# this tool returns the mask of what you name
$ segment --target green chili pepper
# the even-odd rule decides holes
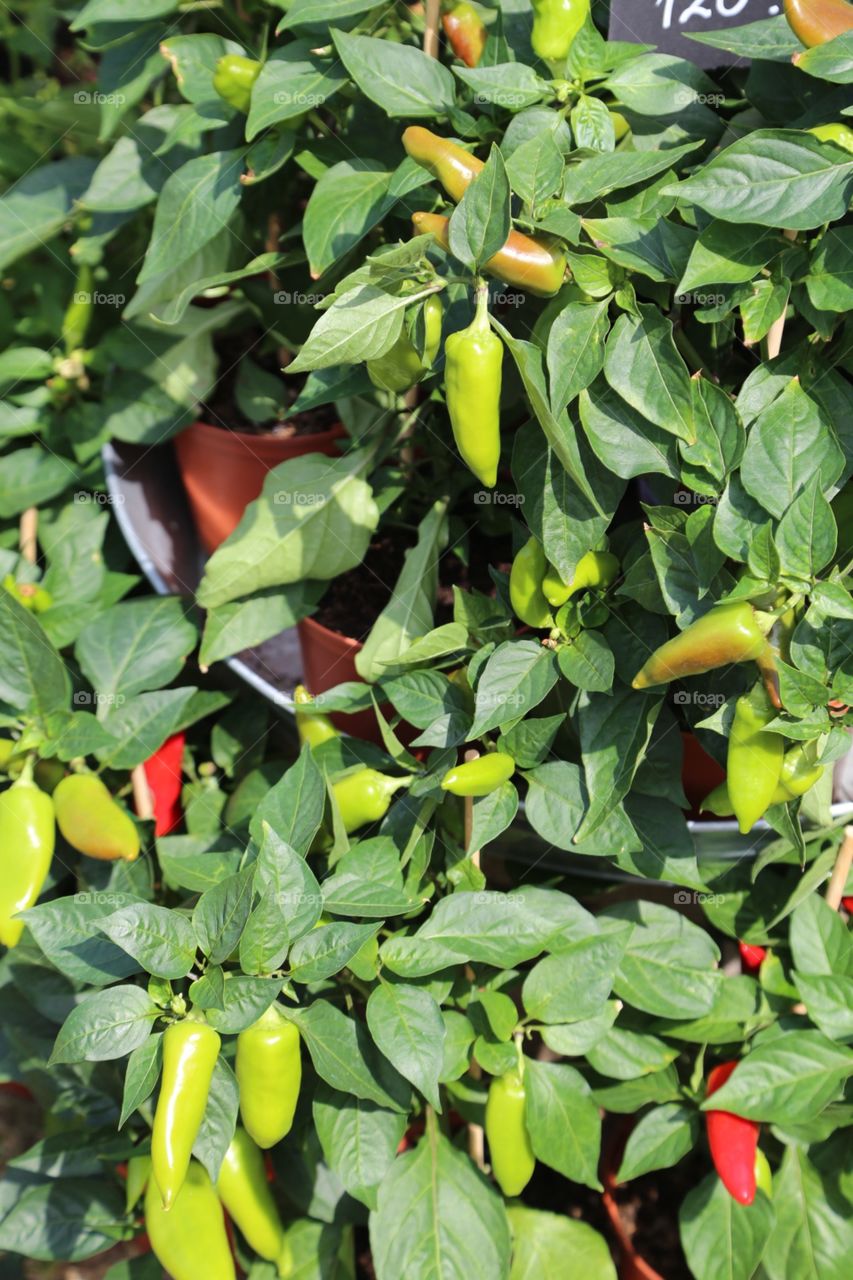
[[[500,404],[503,350],[503,343],[491,329],[488,317],[488,292],[484,285],[477,290],[476,315],[469,328],[448,336],[445,346],[445,383],[447,406],[454,437],[461,457],[472,472],[485,485],[491,488],[496,484],[500,452]]]
[[[441,787],[452,794],[464,797],[483,797],[489,795],[512,777],[516,767],[514,759],[507,754],[499,752],[490,752],[471,761],[457,765],[447,771],[442,780]]]
[[[284,1241],[283,1225],[267,1179],[264,1159],[259,1148],[244,1129],[238,1127],[223,1159],[216,1186],[217,1192],[230,1217],[253,1250],[263,1259],[276,1263],[280,1256]]]
[[[699,674],[725,666],[762,657],[768,646],[766,637],[759,627],[752,606],[746,601],[719,604],[654,652],[633,680],[633,688],[640,689],[669,682],[679,678]]]
[[[127,1162],[126,1195],[126,1211],[129,1215],[142,1196],[148,1184],[151,1173],[152,1162],[150,1156],[146,1155],[132,1156]]]
[[[90,265],[84,263],[79,266],[72,297],[64,314],[62,325],[62,336],[67,356],[81,348],[84,344],[94,310],[94,271]]]
[[[300,743],[316,747],[341,735],[332,723],[328,716],[321,714],[311,714],[299,709],[308,706],[315,701],[304,685],[299,684],[294,690],[295,720]]]
[[[539,629],[554,627],[554,621],[548,602],[543,592],[543,581],[548,567],[543,548],[535,537],[531,537],[516,555],[511,568],[509,588],[511,605],[518,618],[527,625]]]
[[[531,38],[531,45],[535,54],[544,61],[562,61],[567,57],[573,41],[583,25],[590,11],[590,0],[532,0],[534,17]]]
[[[213,88],[222,99],[242,113],[248,114],[251,104],[252,88],[262,68],[262,64],[256,60],[237,54],[226,54],[217,60],[213,77]]]
[[[221,1043],[218,1033],[194,1013],[186,1018],[169,1026],[163,1036],[163,1065],[160,1092],[154,1118],[152,1136],[152,1168],[165,1210],[172,1207],[184,1183],[193,1147],[204,1116],[211,1082]]]
[[[240,1088],[240,1110],[243,1123],[250,1136],[262,1148],[272,1147],[290,1132],[299,1095],[302,1075],[299,1032],[295,1024],[287,1020],[274,1002],[259,1019],[238,1035],[235,1065],[235,1072]]]
[[[737,699],[734,721],[730,730],[727,760],[727,782],[729,797],[742,834],[747,834],[772,803],[780,779],[784,756],[784,738],[779,734],[766,731],[765,726],[775,719],[776,711],[770,704],[762,686],[758,685],[750,693]]]
[[[587,552],[579,561],[571,581],[567,584],[562,581],[551,566],[547,567],[542,583],[542,591],[548,602],[555,607],[560,607],[573,595],[585,589],[607,588],[617,579],[620,569],[620,564],[616,557],[607,552]]]
[[[53,605],[53,598],[47,590],[37,584],[16,581],[12,574],[7,574],[2,580],[2,587],[11,595],[25,608],[35,613],[42,613]]]
[[[32,907],[38,899],[51,866],[55,840],[55,823],[51,799],[33,782],[33,760],[29,758],[20,777],[7,789],[0,793],[0,943],[11,949],[18,944],[24,928],[24,922],[16,917],[17,913]]]
[[[786,753],[782,767],[779,786],[784,790],[786,801],[806,794],[823,776],[824,767],[816,763],[815,757],[816,747],[814,743],[798,745]],[[774,797],[773,803],[783,802]]]
[[[368,767],[362,767],[334,782],[332,788],[345,830],[348,834],[369,823],[378,821],[386,815],[396,791],[411,784],[411,777],[400,778],[388,776]]]
[[[509,1197],[520,1195],[532,1176],[535,1166],[535,1159],[525,1121],[525,1089],[520,1069],[514,1069],[500,1077],[493,1079],[489,1089],[485,1114],[485,1131],[488,1142],[493,1175],[504,1194]]]
[[[424,351],[419,352],[405,325],[400,336],[390,350],[382,356],[367,362],[368,374],[376,387],[396,393],[406,391],[426,376],[432,368],[441,343],[443,308],[440,298],[436,295],[432,295],[425,300],[423,309],[424,331]]]
[[[67,776],[58,783],[52,797],[57,823],[64,838],[74,848],[90,857],[102,860],[135,860],[140,850],[139,832],[129,815],[116,803],[103,781],[93,773],[80,773]]]
[[[235,1267],[226,1231],[222,1206],[204,1166],[193,1160],[187,1170],[185,1179],[170,1211],[164,1209],[155,1180],[150,1179],[145,1197],[145,1224],[151,1247],[158,1261],[173,1280],[235,1280]]]
[[[756,1187],[762,1191],[768,1198],[772,1199],[773,1191],[773,1180],[770,1166],[765,1154],[758,1147],[756,1151],[754,1167]]]

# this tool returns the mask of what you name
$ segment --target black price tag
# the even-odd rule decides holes
[[[669,53],[692,61],[707,68],[729,65],[735,62],[742,64],[748,60],[686,38],[684,32],[699,34],[734,28],[780,15],[783,11],[783,0],[611,0],[610,38],[655,45],[658,52]]]

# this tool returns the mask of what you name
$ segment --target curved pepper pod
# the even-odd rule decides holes
[[[17,582],[13,574],[7,574],[2,580],[2,587],[11,595],[25,608],[34,613],[42,613],[51,607],[53,603],[52,595],[42,586],[33,583]]]
[[[516,767],[515,760],[506,753],[490,752],[471,761],[460,764],[450,769],[444,776],[441,783],[442,789],[457,796],[466,797],[484,797],[496,790],[512,777]]]
[[[403,145],[408,155],[440,181],[446,192],[454,202],[458,203],[473,180],[484,169],[484,163],[463,148],[421,126],[409,126],[402,135]]]
[[[245,1129],[258,1146],[265,1149],[272,1147],[289,1133],[292,1126],[300,1090],[302,1071],[299,1033],[295,1024],[288,1021],[273,1003],[258,1020],[238,1035],[235,1065],[235,1072],[240,1089],[240,1112]]]
[[[515,285],[537,296],[549,297],[558,292],[566,277],[567,259],[560,247],[512,230],[504,246],[483,265],[483,272],[507,283]],[[412,221],[416,234],[432,234],[445,249],[449,249],[449,219],[443,215],[419,212],[413,214]]]
[[[130,817],[116,802],[102,780],[93,773],[70,774],[59,782],[52,796],[57,824],[65,840],[82,854],[101,860],[135,860],[140,852],[140,839],[138,830]]]
[[[442,26],[450,47],[456,56],[469,67],[477,66],[482,56],[487,38],[487,30],[478,13],[466,0],[461,0],[442,16]]]
[[[169,1026],[163,1035],[163,1064],[160,1092],[154,1117],[151,1148],[152,1170],[165,1210],[172,1208],[184,1184],[193,1147],[205,1113],[210,1086],[221,1043],[218,1033],[205,1022],[189,1017]]]
[[[525,1121],[525,1089],[522,1076],[516,1068],[493,1080],[490,1086],[485,1111],[485,1129],[493,1175],[505,1196],[511,1197],[520,1195],[530,1180],[535,1169],[535,1159]]]
[[[814,764],[809,753],[810,744],[800,744],[785,754],[779,780],[770,803],[774,805],[787,803],[803,795],[820,780],[824,772],[824,766]],[[731,816],[734,812],[729,792],[728,782],[724,781],[703,800],[700,810],[722,817]]]
[[[348,835],[366,824],[380,821],[388,811],[396,791],[411,784],[411,778],[398,778],[383,774],[371,768],[362,767],[334,782],[332,788],[344,826]]]
[[[293,698],[295,709],[295,722],[300,743],[315,747],[340,736],[339,732],[332,723],[328,716],[321,714],[311,714],[299,709],[313,703],[313,697],[304,685],[295,686]]]
[[[398,339],[389,351],[382,356],[367,362],[367,370],[373,384],[381,389],[397,393],[406,391],[426,376],[431,369],[440,347],[443,315],[443,306],[438,295],[432,295],[425,300],[423,308],[424,330],[424,348],[422,353],[418,351],[405,325]]]
[[[779,734],[766,731],[766,727],[777,715],[762,689],[758,688],[737,700],[734,719],[730,730],[727,758],[727,785],[732,808],[742,834],[747,834],[772,804],[780,780],[784,759],[785,739]]]
[[[544,61],[561,61],[566,58],[573,42],[590,12],[590,0],[533,0],[533,26],[531,36],[531,45],[535,54]]]
[[[0,943],[12,949],[19,943],[25,924],[16,915],[34,905],[40,894],[50,868],[55,845],[55,823],[51,798],[33,782],[31,764],[12,786],[0,793]]]
[[[543,592],[543,581],[548,567],[543,548],[535,537],[531,537],[516,555],[511,568],[509,587],[511,605],[518,618],[527,625],[539,629],[550,628],[555,624],[547,599]]]
[[[552,606],[559,608],[575,594],[586,589],[606,589],[617,579],[620,569],[619,559],[607,552],[587,552],[579,561],[572,579],[568,584],[563,582],[552,567],[548,566],[542,582],[542,590],[545,597]]]
[[[784,0],[784,10],[789,26],[802,43],[808,47],[814,47],[825,43],[853,29],[853,7],[844,0]]]
[[[244,114],[248,114],[251,104],[252,88],[262,68],[262,64],[258,61],[241,55],[227,54],[217,60],[213,77],[213,88],[219,96],[230,105]]]
[[[252,1249],[262,1258],[276,1263],[281,1254],[284,1241],[283,1225],[267,1179],[264,1158],[259,1148],[244,1129],[238,1127],[223,1159],[216,1186],[217,1193],[229,1216]]]
[[[729,1112],[708,1110],[705,1114],[706,1128],[711,1155],[716,1171],[730,1195],[741,1204],[748,1205],[754,1201],[756,1189],[755,1160],[760,1129],[757,1123]],[[716,1066],[708,1075],[707,1092],[708,1098],[729,1079],[738,1065],[736,1060]]]
[[[746,602],[734,602],[717,605],[682,632],[655,651],[634,678],[632,687],[639,689],[670,682],[675,679],[707,672],[725,666],[762,657],[767,647],[767,639],[758,626],[752,606]]]
[[[173,1280],[235,1280],[236,1272],[226,1231],[222,1206],[207,1172],[201,1164],[193,1160],[187,1171],[185,1180],[171,1211],[164,1210],[154,1178],[150,1180],[145,1197],[145,1226],[155,1257]]]
[[[500,400],[502,379],[503,343],[491,329],[488,317],[488,293],[484,286],[478,293],[476,316],[468,328],[448,336],[445,345],[445,390],[448,413],[457,448],[462,459],[471,472],[488,488],[495,487],[500,457]]]

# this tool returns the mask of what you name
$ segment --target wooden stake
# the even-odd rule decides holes
[[[438,31],[440,15],[440,0],[426,0],[425,7],[425,29],[423,43],[423,50],[429,57],[438,58]]]
[[[825,898],[828,905],[835,911],[839,909],[853,860],[853,824],[845,827],[843,840],[838,853]]]
[[[37,556],[38,508],[33,506],[26,509],[20,517],[19,528],[19,546],[22,557],[31,564],[35,564]]]
[[[143,820],[152,820],[154,816],[154,807],[153,798],[143,764],[139,764],[131,771],[131,780],[133,792],[135,810],[138,817]]]
[[[786,320],[786,311],[775,321],[769,330],[765,339],[767,360],[771,360],[778,356],[781,348]],[[782,234],[790,241],[796,240],[796,231],[784,230]]]

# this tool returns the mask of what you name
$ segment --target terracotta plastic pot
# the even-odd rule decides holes
[[[634,1247],[631,1235],[626,1231],[614,1193],[616,1185],[616,1176],[633,1121],[618,1127],[610,1142],[606,1143],[602,1153],[601,1179],[604,1187],[602,1201],[618,1246],[619,1259],[618,1270],[620,1280],[664,1280],[663,1276],[640,1255]]]
[[[685,795],[688,801],[692,817],[698,819],[700,806],[705,797],[725,779],[725,770],[704,749],[693,733],[682,732],[683,747],[682,782]]]
[[[267,473],[282,462],[309,453],[337,454],[339,440],[345,433],[340,423],[321,433],[289,436],[253,434],[228,430],[198,421],[187,428],[174,439],[178,466],[201,541],[208,552],[214,551],[236,527],[247,505],[260,495]]]
[[[361,681],[361,677],[356,670],[355,659],[362,647],[361,642],[333,631],[311,618],[305,618],[298,623],[297,628],[302,656],[303,680],[309,691],[316,695],[347,681]],[[382,745],[382,740],[377,721],[372,709],[352,714],[334,713],[331,718],[336,727],[353,736]]]

